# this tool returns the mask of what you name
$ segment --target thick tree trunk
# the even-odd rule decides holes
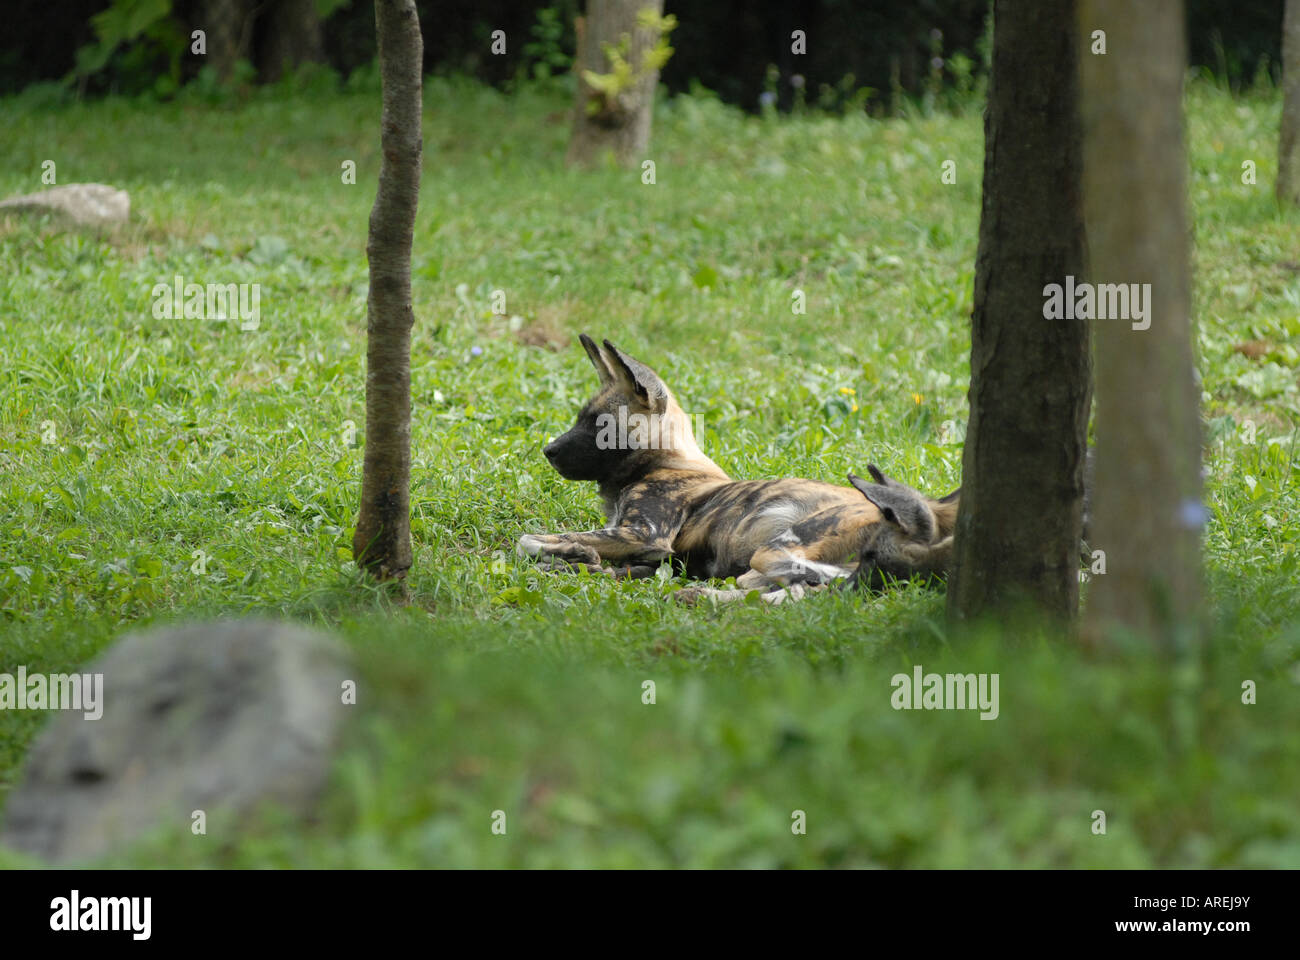
[[[323,38],[322,25],[316,9],[316,0],[274,0],[265,20],[265,37],[261,52],[261,74],[264,80],[273,82],[302,63],[323,61]]]
[[[658,81],[658,70],[647,71],[634,86],[620,94],[613,105],[583,79],[583,69],[602,75],[612,71],[603,49],[605,44],[617,46],[624,34],[631,39],[626,57],[634,72],[639,70],[646,52],[655,46],[659,36],[652,31],[637,27],[637,13],[645,8],[652,9],[657,16],[662,14],[663,0],[588,0],[587,17],[578,21],[578,47],[573,70],[578,79],[573,128],[567,158],[569,165],[592,166],[610,151],[620,166],[633,167],[644,160],[650,137],[653,100]]]
[[[251,0],[203,0],[201,7],[201,20],[194,25],[195,29],[202,29],[205,34],[207,64],[212,66],[222,81],[228,81],[232,77],[236,62],[240,59],[250,59],[252,28]]]
[[[410,440],[410,337],[413,320],[410,273],[411,252],[420,180],[422,149],[422,39],[414,0],[375,0],[382,91],[382,159],[376,199],[370,216],[367,248],[369,271],[365,447],[361,504],[352,546],[357,563],[379,579],[402,578],[412,563],[409,518]]]
[[[1098,450],[1092,548],[1105,551],[1106,573],[1094,579],[1086,617],[1086,639],[1104,643],[1116,626],[1154,639],[1166,649],[1196,631],[1202,589],[1200,552],[1203,521],[1200,424],[1190,321],[1190,271],[1181,96],[1186,59],[1182,0],[1083,0],[1079,27],[1084,33],[1105,26],[1108,54],[1083,56],[1084,193],[1091,276],[1096,283],[1148,284],[1146,320],[1097,319],[1095,333]]]
[[[1024,605],[1063,621],[1076,615],[1085,451],[1091,380],[1087,319],[1045,319],[1044,288],[1082,274],[1084,252],[1077,66],[1079,53],[1073,0],[1046,3],[1000,0],[995,4],[992,73],[985,119],[985,166],[972,321],[970,414],[963,459],[962,493],[948,592],[949,618],[963,620]]]
[[[1287,205],[1300,205],[1300,0],[1287,0],[1284,14],[1282,48],[1283,78],[1283,105],[1280,129],[1278,176],[1276,188],[1278,201]]]

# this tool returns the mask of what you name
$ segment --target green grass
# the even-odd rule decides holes
[[[959,641],[944,626],[942,595],[911,587],[882,598],[832,594],[776,608],[685,609],[664,600],[672,585],[543,574],[512,555],[519,533],[589,528],[601,519],[594,489],[560,480],[538,451],[568,424],[595,381],[575,333],[605,336],[656,368],[705,427],[700,446],[736,478],[799,475],[837,482],[869,462],[936,494],[959,485],[982,148],[980,111],[889,120],[749,117],[702,96],[663,103],[655,118],[653,187],[636,172],[564,170],[566,95],[533,87],[508,96],[468,83],[432,79],[426,85],[425,166],[414,253],[412,604],[400,608],[360,578],[349,556],[362,453],[342,443],[349,421],[364,428],[365,232],[377,174],[378,93],[265,92],[234,108],[198,102],[52,105],[36,96],[0,101],[0,195],[38,190],[42,161],[55,160],[60,182],[105,181],[132,192],[132,224],[107,236],[0,218],[0,670],[67,671],[136,626],[223,615],[274,614],[334,628],[354,647],[362,694],[323,814],[310,826],[264,816],[223,837],[164,837],[119,862],[156,865],[435,866],[1300,866],[1300,727],[1296,464],[1300,307],[1299,216],[1279,213],[1272,198],[1279,100],[1268,90],[1238,100],[1198,83],[1188,98],[1199,359],[1207,434],[1212,643],[1169,664],[1133,649],[1110,661],[1088,660],[1057,638],[1011,627]],[[891,710],[889,676],[917,661],[927,670],[1000,673],[1001,718]],[[178,274],[195,283],[261,283],[261,326],[152,317],[150,289]],[[0,803],[44,717],[0,713]],[[1258,705],[1239,703],[1244,679],[1259,683]],[[791,835],[792,810],[808,812],[808,835]],[[1107,836],[1090,833],[1094,809],[1108,812]],[[1242,160],[1258,164],[1258,185],[1241,184]],[[508,836],[489,832],[496,809],[507,811]],[[807,315],[791,315],[794,289],[806,291]],[[340,183],[344,160],[357,162],[357,185]],[[641,704],[642,681],[657,681],[657,703]],[[946,159],[957,161],[957,184],[939,181]],[[1246,340],[1263,344],[1256,359],[1233,349]],[[494,290],[506,292],[507,313],[492,314]]]

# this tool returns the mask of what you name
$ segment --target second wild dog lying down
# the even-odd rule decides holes
[[[675,595],[686,602],[702,596],[734,600],[757,588],[766,601],[775,603],[846,577],[852,585],[879,587],[890,577],[941,575],[947,567],[960,490],[935,501],[869,467],[872,483],[850,474],[851,488],[807,479],[735,481],[699,450],[687,417],[657,373],[605,340],[601,347],[584,334],[579,338],[600,379],[598,393],[582,408],[572,429],[544,447],[546,458],[565,479],[597,482],[607,518],[606,527],[582,532],[520,536],[518,551],[553,566],[580,565],[615,576],[646,577],[668,557],[690,578],[737,578],[737,591],[695,586]]]

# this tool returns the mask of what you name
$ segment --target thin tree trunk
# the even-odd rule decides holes
[[[634,72],[639,71],[644,56],[657,42],[658,34],[637,26],[637,13],[649,7],[657,16],[662,14],[663,0],[588,0],[587,17],[578,21],[578,46],[573,70],[577,77],[574,124],[567,156],[568,165],[592,166],[611,150],[618,165],[631,168],[644,160],[650,137],[653,100],[658,81],[658,70],[647,71],[633,87],[619,95],[612,105],[582,78],[584,69],[601,75],[612,71],[604,50],[605,43],[616,47],[625,34],[630,38],[627,60]]]
[[[1064,622],[1077,614],[1079,549],[1091,376],[1087,319],[1045,319],[1045,287],[1082,274],[1084,250],[1077,67],[1079,52],[1073,0],[1046,3],[1000,0],[995,4],[992,73],[985,119],[985,165],[972,320],[970,416],[964,450],[962,492],[948,592],[949,618],[960,621],[1025,605]]]
[[[1200,544],[1203,522],[1200,424],[1190,321],[1190,271],[1182,97],[1186,57],[1182,0],[1084,0],[1079,23],[1085,33],[1103,24],[1107,32],[1108,54],[1083,57],[1084,197],[1092,279],[1097,283],[1149,284],[1146,320],[1098,319],[1095,323],[1097,414],[1097,482],[1093,547],[1105,552],[1106,574],[1095,578],[1088,604],[1085,637],[1094,644],[1105,642],[1117,627],[1154,639],[1166,650],[1197,631],[1202,590]]]
[[[352,546],[358,564],[380,580],[403,577],[412,563],[409,517],[410,445],[410,335],[414,317],[411,304],[410,264],[422,158],[422,38],[414,0],[375,0],[382,91],[382,159],[376,199],[370,216],[367,249],[369,269],[365,447],[361,504]]]
[[[1288,206],[1300,204],[1300,0],[1287,0],[1284,13],[1282,48],[1283,78],[1283,104],[1280,128],[1278,176],[1276,188],[1278,201]]]

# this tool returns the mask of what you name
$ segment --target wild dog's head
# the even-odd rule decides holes
[[[565,479],[617,484],[627,482],[656,465],[679,459],[696,459],[709,463],[699,452],[689,421],[660,377],[646,365],[627,355],[606,339],[600,347],[585,333],[579,338],[601,381],[597,394],[582,408],[572,428],[546,446],[542,452]]]
[[[955,523],[960,489],[939,500],[932,500],[913,488],[888,477],[874,465],[867,465],[874,483],[849,473],[849,481],[881,512],[882,520],[866,528],[858,552],[859,564],[845,586],[882,590],[891,579],[908,579],[916,574],[928,578],[946,574],[947,550],[935,546],[948,543]]]

